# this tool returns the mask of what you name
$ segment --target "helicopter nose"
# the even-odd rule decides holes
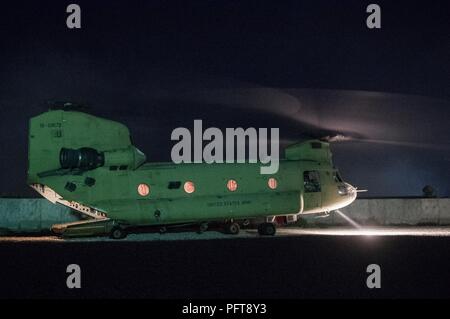
[[[357,191],[356,187],[353,186],[347,183],[345,183],[347,188],[347,195],[349,198],[350,202],[353,202],[357,197]]]
[[[358,191],[357,193],[357,188],[349,184],[348,183],[349,189],[350,187],[349,194],[353,199],[354,200],[356,199],[357,195]]]
[[[349,204],[355,200],[357,196],[357,191],[355,187],[347,183],[343,183],[343,185],[338,186],[338,192],[345,200]]]

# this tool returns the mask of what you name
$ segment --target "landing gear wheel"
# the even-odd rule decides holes
[[[250,225],[250,220],[249,219],[245,219],[242,223],[242,226],[246,227]]]
[[[113,239],[122,239],[126,237],[127,235],[127,231],[123,228],[119,226],[115,226],[111,231],[110,236]]]
[[[272,223],[263,223],[259,225],[258,226],[258,231],[259,235],[272,236],[274,236],[276,232],[276,226]]]
[[[225,229],[226,233],[229,234],[235,235],[239,234],[240,228],[239,224],[234,222],[226,224]]]
[[[197,232],[198,233],[200,234],[204,232],[208,229],[208,223],[204,222],[205,223],[201,223]]]

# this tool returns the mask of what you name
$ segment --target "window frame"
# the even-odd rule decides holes
[[[303,182],[304,192],[307,193],[317,193],[321,192],[321,188],[320,171],[316,170],[305,170],[307,171],[303,171]],[[310,173],[313,173],[312,178],[311,177]]]

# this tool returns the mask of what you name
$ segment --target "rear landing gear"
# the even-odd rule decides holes
[[[232,223],[227,223],[225,226],[225,232],[228,234],[236,235],[239,234],[240,228],[239,224],[235,222],[230,222]]]
[[[123,228],[119,226],[115,226],[111,231],[110,236],[110,238],[115,239],[124,239],[127,235],[127,231]]]
[[[271,223],[262,223],[258,225],[258,231],[259,235],[268,236],[274,236],[276,232],[276,228],[275,224]]]

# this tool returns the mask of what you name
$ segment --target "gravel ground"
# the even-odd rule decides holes
[[[230,235],[215,231],[207,231],[201,234],[194,232],[171,232],[163,234],[155,233],[149,233],[129,234],[125,239],[119,240],[114,240],[107,237],[96,237],[80,238],[64,239],[54,236],[8,236],[0,237],[0,242],[45,242],[49,241],[64,242],[105,242],[109,241],[118,242],[160,241],[199,240],[235,239],[240,238],[256,239],[260,238],[255,229],[244,229],[237,235]],[[333,228],[281,228],[277,230],[277,237],[286,236],[306,236],[310,235],[319,236],[364,236],[368,237],[387,236],[416,236],[439,237],[450,237],[450,227],[375,227],[358,229],[343,227],[337,227]]]

